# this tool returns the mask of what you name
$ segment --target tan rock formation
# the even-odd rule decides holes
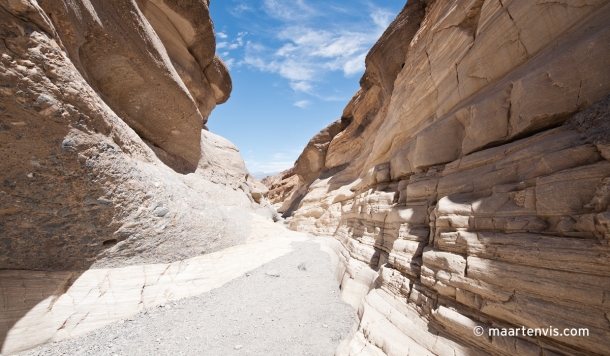
[[[182,261],[244,243],[252,232],[252,211],[271,218],[275,213],[265,199],[256,199],[256,184],[248,180],[248,172],[236,147],[225,139],[204,130],[207,117],[216,104],[226,101],[231,92],[231,79],[225,67],[215,55],[215,40],[207,1],[184,2],[165,0],[112,1],[0,0],[0,219],[0,324],[0,351],[22,349],[17,344],[34,345],[13,329],[24,316],[28,323],[59,326],[56,317],[69,309],[45,314],[32,309],[50,293],[60,299],[74,280],[64,276],[95,269],[133,268],[144,279],[141,266],[161,263],[180,267]],[[25,280],[13,276],[27,276],[31,273],[50,277],[44,286],[26,285],[26,294],[19,294]],[[107,322],[91,314],[86,324],[90,327]],[[138,284],[128,278],[123,286],[131,288]],[[105,289],[119,294],[121,287],[114,285]],[[47,340],[48,332],[37,336],[36,342]],[[27,301],[16,301],[17,295],[28,295]],[[18,335],[11,342],[9,347],[7,336]],[[146,281],[146,287],[154,288],[154,282]]]
[[[214,35],[206,3],[183,8],[173,3],[112,4],[91,2],[17,1],[3,0],[0,10],[3,39],[1,51],[2,153],[2,243],[0,247],[0,268],[55,270],[161,261],[175,261],[243,242],[249,231],[246,225],[234,222],[248,220],[248,211],[258,206],[251,196],[252,185],[246,178],[248,173],[237,149],[229,141],[201,129],[215,102],[225,100],[230,88],[230,80],[220,61],[214,59]],[[213,79],[207,80],[204,69],[212,66]],[[158,160],[171,164],[175,170],[191,174],[177,174]],[[224,94],[212,89],[212,83]]]
[[[248,176],[248,181],[253,188],[251,192],[251,194],[253,198],[256,202],[261,203],[264,199],[268,197],[269,191],[267,187],[260,181],[256,179],[251,176]]]
[[[300,166],[303,196],[290,223],[295,230],[336,236],[335,263],[345,299],[359,310],[360,322],[357,330],[336,354],[343,355],[608,355],[610,277],[608,207],[610,120],[610,2],[602,0],[549,2],[480,0],[410,1],[368,56],[362,87],[342,114],[352,122],[332,139],[323,154],[302,154],[312,158]],[[488,336],[488,328],[559,328],[559,334]],[[589,336],[563,336],[564,328],[587,328]],[[480,325],[486,335],[477,337],[472,329]]]
[[[306,190],[302,189],[306,186],[302,184],[299,176],[293,171],[295,170],[291,168],[276,175],[267,177],[261,181],[266,185],[269,191],[268,196],[269,201],[277,207],[276,211],[286,217],[290,216],[300,202]]]
[[[268,188],[269,192],[268,198],[270,203],[273,204],[281,203],[289,199],[292,194],[299,184],[300,180],[298,175],[294,173],[294,169],[291,168],[272,176],[267,177],[260,181]]]
[[[292,171],[294,170],[291,168],[289,169],[281,172],[274,175],[269,175],[261,179],[260,182],[266,186],[269,189],[275,184],[281,180],[285,179],[288,175],[293,175]]]
[[[295,163],[291,173],[296,174],[300,180],[305,184],[309,184],[323,172],[325,165],[324,166],[327,151],[332,140],[346,128],[351,122],[351,118],[341,118],[328,126],[312,138],[307,145],[304,150]]]
[[[92,269],[85,271],[56,271],[52,272],[30,271],[0,271],[0,288],[5,291],[0,297],[0,333],[6,336],[0,353],[8,355],[48,342],[54,342],[82,335],[113,322],[126,319],[141,310],[169,302],[198,295],[215,288],[293,250],[291,242],[307,240],[305,235],[292,232],[253,213],[254,228],[246,243],[216,252],[168,264],[150,264],[109,269]],[[24,308],[29,311],[23,316]]]

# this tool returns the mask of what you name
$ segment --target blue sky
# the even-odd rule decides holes
[[[250,172],[278,172],[291,167],[311,137],[330,123],[340,118],[344,107],[359,88],[359,80],[364,70],[364,57],[406,2],[398,0],[212,0],[210,7],[217,37],[217,52],[229,68],[233,81],[233,92],[228,102],[217,107],[209,118],[208,127],[213,132],[229,139],[239,148]]]

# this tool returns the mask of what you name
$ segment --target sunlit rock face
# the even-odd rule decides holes
[[[261,182],[268,190],[268,201],[272,204],[284,203],[294,191],[294,188],[299,185],[300,180],[297,174],[295,174],[293,169],[289,169],[275,175],[266,177],[261,180]]]
[[[610,196],[610,4],[606,1],[455,0],[451,1],[410,1],[367,56],[367,69],[358,92],[342,114],[350,123],[321,146],[315,137],[294,167],[301,178],[297,208],[290,219],[291,229],[336,236],[337,271],[345,299],[358,309],[361,321],[356,332],[337,353],[343,355],[609,355],[610,321],[610,230]],[[589,337],[541,336],[487,336],[487,327],[535,328],[588,328]],[[486,336],[475,336],[473,327],[483,326]]]

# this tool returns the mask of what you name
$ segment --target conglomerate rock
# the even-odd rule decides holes
[[[341,346],[338,355],[610,355],[610,210],[609,113],[610,95],[610,2],[606,0],[559,1],[495,0],[456,0],[448,1],[410,1],[367,57],[367,68],[361,87],[342,114],[352,122],[332,139],[311,172],[298,172],[307,179],[298,188],[303,194],[289,224],[295,230],[335,236],[336,270],[346,300],[359,310],[360,323],[354,335]],[[559,328],[544,335],[488,335],[489,328]],[[587,328],[589,336],[563,336],[564,328]],[[485,336],[476,336],[472,329],[483,326]]]

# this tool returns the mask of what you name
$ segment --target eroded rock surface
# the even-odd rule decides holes
[[[55,342],[83,335],[110,323],[126,319],[144,309],[195,296],[219,287],[249,271],[293,251],[292,242],[308,240],[306,235],[293,232],[253,213],[254,227],[245,244],[234,246],[212,253],[166,264],[146,264],[115,268],[90,269],[86,271],[53,271],[49,272],[16,270],[0,271],[0,287],[2,291],[2,313],[0,317],[0,332],[4,337],[0,354],[9,355],[48,342]],[[137,353],[137,349],[132,349],[131,353]],[[24,316],[23,309],[28,311]]]
[[[258,196],[237,148],[227,140],[205,130],[206,119],[214,106],[227,100],[231,90],[231,79],[222,61],[215,56],[215,39],[207,1],[184,2],[164,0],[113,1],[0,0],[0,269],[6,278],[0,276],[0,350],[18,350],[47,340],[64,328],[57,318],[60,314],[68,320],[71,315],[49,309],[31,310],[46,298],[65,298],[67,306],[77,308],[80,302],[64,295],[73,283],[88,270],[105,269],[110,275],[118,268],[132,268],[139,273],[137,279],[125,275],[125,285],[106,286],[120,298],[121,289],[154,288],[155,282],[145,278],[150,274],[140,266],[161,263],[182,268],[182,261],[244,243],[252,234],[252,212],[271,218],[275,213],[263,196]],[[14,339],[8,339],[15,324],[27,314],[34,318],[32,324],[50,326],[31,343],[15,330]],[[91,314],[85,323],[92,327],[106,323],[106,318]],[[32,275],[43,279],[47,272],[49,278],[43,286],[23,283]],[[187,284],[180,293],[189,295]],[[85,279],[78,283],[93,283]]]
[[[358,92],[342,114],[351,122],[317,152],[308,146],[294,170],[304,179],[298,188],[303,195],[289,223],[294,230],[336,236],[337,273],[346,301],[359,308],[360,324],[356,333],[337,353],[343,355],[609,355],[610,237],[608,184],[610,180],[608,108],[610,101],[610,3],[606,1],[539,1],[457,0],[449,1],[410,1],[367,57],[367,69]],[[487,336],[487,328],[554,328],[587,328],[590,336]],[[473,327],[483,326],[486,336],[475,336]]]
[[[221,62],[215,58],[214,34],[206,3],[194,2],[189,6],[171,2],[108,2],[7,1],[0,8],[2,38],[1,71],[3,187],[1,192],[2,238],[0,245],[0,268],[49,270],[87,268],[92,265],[111,266],[157,261],[170,262],[243,242],[248,232],[248,212],[259,207],[250,194],[254,187],[246,178],[248,173],[237,148],[225,139],[202,129],[211,109],[229,96],[230,78]]]
[[[298,206],[306,190],[302,189],[307,185],[302,184],[300,176],[291,168],[276,175],[267,177],[262,180],[262,182],[268,189],[268,199],[276,208],[277,212],[282,214],[285,217],[290,216]]]

